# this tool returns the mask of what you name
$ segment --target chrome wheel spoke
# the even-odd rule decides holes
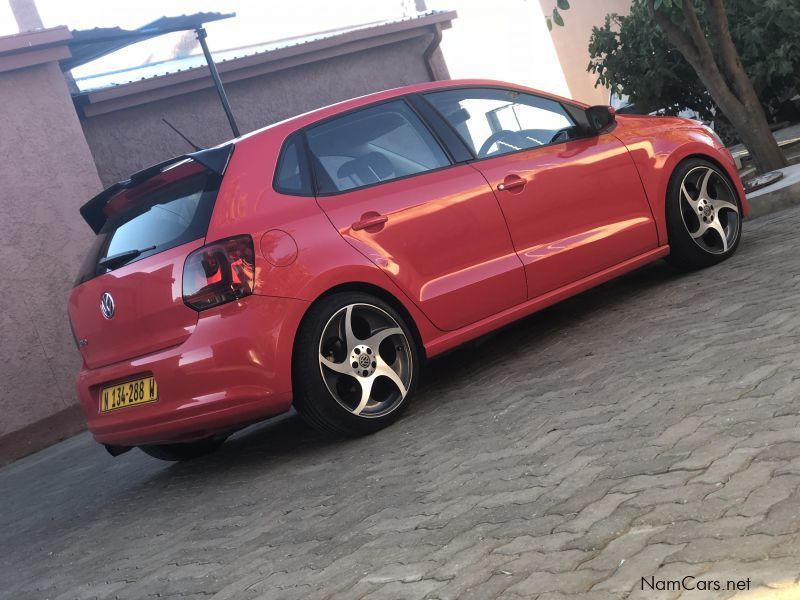
[[[387,338],[394,335],[404,335],[402,330],[398,327],[389,327],[378,332],[363,342],[365,345],[369,346],[377,351],[383,341]]]
[[[720,200],[714,200],[712,204],[713,204],[714,209],[717,216],[719,215],[720,211],[725,210],[729,210],[734,212],[738,215],[739,211],[737,206],[732,203]]]
[[[352,325],[352,316],[354,305],[349,305],[346,309],[344,319],[344,323],[345,345],[348,351],[356,345],[357,341]]]
[[[701,221],[698,230],[690,234],[693,239],[698,239],[702,237],[707,231],[710,226],[706,223]]]
[[[360,415],[369,402],[373,385],[376,376],[371,377],[358,380],[361,387],[361,397],[358,405],[352,412],[356,415]]]
[[[405,397],[407,393],[407,388],[396,371],[381,359],[379,359],[377,368],[375,373],[375,377],[382,376],[386,377],[393,382],[400,392],[402,397]]]
[[[719,220],[714,218],[714,221],[710,223],[707,228],[715,231],[720,237],[723,249],[725,253],[728,249],[727,235]]]
[[[700,193],[698,199],[703,198],[710,199],[708,191],[708,185],[712,175],[714,174],[714,171],[710,169],[706,169],[706,172],[703,178],[700,188]]]
[[[681,191],[683,198],[689,205],[693,210],[697,210],[698,202],[699,198],[697,199],[693,199],[686,188],[683,182],[681,186]]]
[[[337,363],[330,360],[326,357],[320,354],[319,357],[320,364],[335,372],[342,374],[350,374],[352,370],[347,362]]]

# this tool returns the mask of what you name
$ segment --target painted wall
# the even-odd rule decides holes
[[[342,100],[386,89],[430,80],[423,54],[433,36],[425,35],[403,41],[228,84],[226,90],[241,132],[245,133],[298,114]],[[128,177],[131,173],[162,160],[191,151],[191,147],[161,121],[163,116],[196,144],[205,147],[217,145],[233,136],[214,88],[202,90],[82,119],[82,125],[104,186]]]
[[[607,14],[612,13],[627,14],[630,10],[632,0],[572,0],[570,10],[561,11],[565,23],[564,27],[554,26],[551,34],[554,45],[569,88],[569,96],[589,104],[609,104],[609,91],[602,87],[595,87],[596,76],[585,71],[589,61],[588,46],[592,28],[603,24]],[[557,0],[539,0],[544,14],[551,14]]]
[[[83,136],[64,77],[54,61],[0,73],[0,199],[0,257],[0,280],[4,282],[4,304],[0,319],[0,463],[51,443],[82,428],[84,419],[77,409],[73,383],[79,360],[66,315],[66,299],[89,242],[88,229],[78,215],[78,207],[101,188],[91,154]]]
[[[527,0],[426,0],[428,8],[457,11],[459,17],[453,21],[452,29],[445,31],[441,47],[453,78],[484,78],[505,80],[564,96],[569,96],[569,90],[539,5]],[[573,4],[577,4],[583,0],[573,0]]]

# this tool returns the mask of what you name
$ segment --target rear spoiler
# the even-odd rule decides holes
[[[99,233],[107,219],[103,209],[111,198],[121,190],[134,187],[149,178],[162,172],[168,167],[188,159],[192,159],[201,164],[210,171],[222,176],[226,169],[234,149],[233,143],[178,156],[147,168],[133,174],[129,179],[115,183],[95,196],[80,208],[80,214],[95,234]]]

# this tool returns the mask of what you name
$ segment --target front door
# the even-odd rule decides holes
[[[625,146],[611,134],[587,137],[579,135],[569,112],[558,101],[514,90],[495,88],[466,88],[425,94],[426,98],[450,123],[473,150],[477,158],[471,165],[481,172],[494,190],[507,221],[515,248],[525,267],[529,298],[535,298],[656,248],[657,238],[655,223],[636,168]]]
[[[526,297],[524,269],[513,248],[507,226],[495,196],[482,175],[468,164],[454,165],[414,111],[401,99],[373,106],[327,121],[308,130],[307,139],[315,169],[319,204],[345,239],[386,273],[441,330],[454,330],[523,302]]]

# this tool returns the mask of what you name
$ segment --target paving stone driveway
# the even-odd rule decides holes
[[[739,597],[754,600],[800,597],[800,362],[799,351],[800,209],[749,222],[740,252],[733,260],[705,272],[681,276],[660,263],[576,298],[435,362],[411,412],[394,427],[366,439],[328,442],[291,417],[243,431],[217,455],[192,463],[169,466],[134,451],[114,460],[83,435],[0,470],[0,596],[7,598],[309,598],[570,599]],[[723,591],[641,591],[643,576],[656,586],[690,576],[687,582],[720,581]],[[750,592],[724,591],[728,581],[750,579]]]

